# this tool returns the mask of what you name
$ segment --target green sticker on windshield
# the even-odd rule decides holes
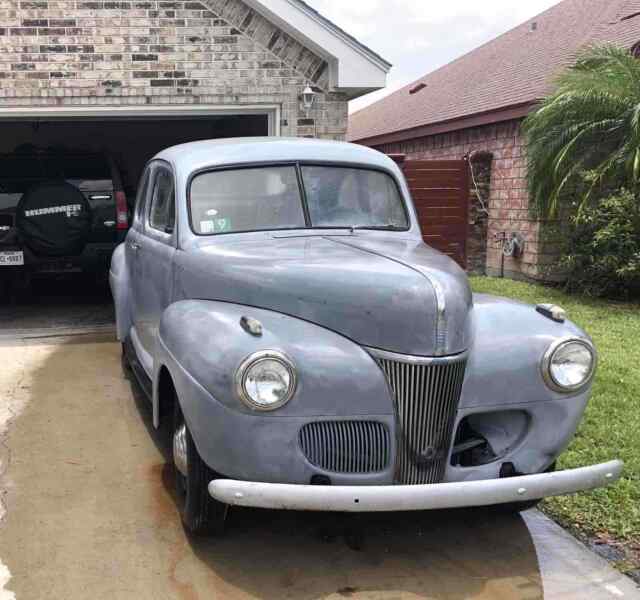
[[[231,231],[231,223],[230,219],[226,218],[215,219],[215,233],[221,233]]]

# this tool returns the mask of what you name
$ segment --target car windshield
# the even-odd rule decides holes
[[[314,227],[363,227],[397,229],[402,230],[407,228],[407,217],[396,185],[390,176],[382,172],[364,169],[321,166],[302,166],[302,174],[311,221]]]
[[[350,228],[404,230],[408,229],[408,220],[404,204],[393,178],[385,173],[371,169],[312,165],[271,166],[207,172],[197,175],[192,181],[189,195],[192,227],[200,235],[254,231],[310,228]]]

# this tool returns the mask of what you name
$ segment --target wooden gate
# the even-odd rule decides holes
[[[425,242],[456,260],[465,269],[468,257],[466,251],[468,232],[470,187],[468,165],[465,160],[434,161],[406,160],[402,157],[392,156],[402,167],[416,207]]]

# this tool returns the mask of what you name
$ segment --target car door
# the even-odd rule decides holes
[[[173,267],[176,248],[175,215],[175,180],[170,164],[158,161],[153,164],[150,182],[150,193],[144,226],[144,234],[138,239],[137,260],[138,267],[136,284],[137,288],[138,316],[137,327],[140,341],[144,351],[153,357],[157,333],[162,313],[171,301],[173,293]]]
[[[143,173],[138,187],[133,222],[126,238],[125,246],[126,262],[129,270],[130,280],[130,298],[131,314],[133,326],[132,341],[136,347],[136,351],[140,351],[140,337],[141,325],[140,321],[142,313],[141,300],[144,296],[144,292],[139,284],[140,267],[139,262],[139,252],[144,234],[145,223],[151,188],[153,165],[148,165]]]

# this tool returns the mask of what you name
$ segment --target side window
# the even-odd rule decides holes
[[[145,170],[138,186],[135,208],[135,221],[139,223],[143,220],[143,216],[145,213],[145,207],[148,194],[151,171],[151,167],[147,167]]]
[[[149,218],[149,225],[154,229],[170,234],[173,230],[175,222],[175,200],[174,183],[172,175],[170,171],[164,167],[160,167],[155,170],[153,190]]]

